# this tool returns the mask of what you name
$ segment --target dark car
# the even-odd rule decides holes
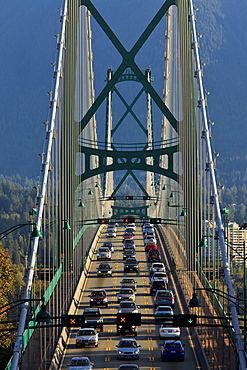
[[[157,279],[153,281],[150,287],[150,295],[154,295],[155,294],[157,290],[165,290],[167,289],[167,285],[165,281],[162,279]]]
[[[118,369],[119,370],[138,370],[140,369],[138,365],[134,364],[121,364]]]
[[[167,340],[161,347],[161,361],[168,360],[173,360],[184,361],[185,357],[185,352],[183,344],[178,340]]]
[[[123,252],[123,259],[130,258],[132,258],[136,256],[136,253],[134,249],[130,248],[126,248]]]
[[[166,306],[171,306],[173,309],[174,305],[174,301],[175,301],[173,292],[171,291],[173,290],[157,290],[155,295],[154,302],[155,307],[163,305]]]
[[[135,243],[133,239],[128,239],[124,241],[123,244],[123,250],[131,248],[131,249],[135,249]]]
[[[103,245],[103,247],[105,247],[109,248],[112,253],[114,252],[114,247],[112,243],[110,242],[104,242]]]
[[[102,263],[98,266],[97,271],[98,269],[97,274],[99,277],[104,276],[112,276],[112,267],[107,263]]]
[[[136,259],[134,258],[128,258],[125,260],[124,267],[124,272],[133,271],[138,272],[139,270],[139,265]]]
[[[149,262],[160,261],[161,259],[161,255],[159,251],[160,250],[151,249],[148,251],[147,258]]]
[[[108,307],[108,297],[106,291],[103,289],[96,289],[92,291],[89,297],[90,297],[90,307],[97,306],[103,306]]]
[[[102,314],[100,308],[96,307],[92,307],[94,308],[85,308],[83,313],[84,321],[86,327],[92,327],[97,328],[101,331],[103,331],[103,319]]]
[[[119,335],[128,335],[130,334],[137,335],[137,327],[133,325],[117,325],[117,329],[115,330],[117,330],[116,334]]]

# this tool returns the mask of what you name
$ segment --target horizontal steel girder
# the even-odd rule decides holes
[[[135,170],[148,171],[160,174],[169,177],[178,182],[179,174],[175,173],[173,169],[174,167],[174,154],[179,152],[177,144],[169,147],[151,150],[127,151],[108,150],[92,148],[84,146],[80,146],[80,152],[84,154],[84,162],[82,166],[84,171],[81,175],[81,181],[96,175],[111,171],[130,170]],[[90,164],[91,162],[91,156],[98,157],[98,167],[91,168]],[[160,166],[161,161],[160,160],[162,156],[167,156],[167,169]],[[106,165],[106,158],[110,159],[110,164]]]

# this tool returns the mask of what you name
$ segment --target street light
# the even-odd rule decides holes
[[[32,225],[33,227],[32,233],[31,234],[31,238],[39,237],[43,237],[42,236],[41,232],[37,229],[37,223],[27,222],[29,223],[23,223],[15,225],[8,229],[0,233],[0,240],[1,240],[11,233],[25,226],[29,226]]]
[[[197,297],[196,290],[203,290],[208,291],[217,295],[227,300],[235,305],[235,306],[239,308],[245,312],[244,308],[235,302],[235,300],[244,302],[244,299],[241,299],[231,295],[225,292],[215,288],[195,288],[194,286],[193,291],[192,297],[190,300],[188,307],[202,307],[200,300]]]
[[[0,315],[1,315],[10,310],[18,306],[24,304],[22,303],[29,302],[42,301],[42,304],[40,310],[36,316],[35,320],[33,321],[38,322],[45,322],[49,323],[53,322],[50,315],[46,310],[45,300],[43,296],[41,299],[29,298],[31,299],[21,299],[10,302],[0,307]],[[10,306],[11,304],[11,308]]]

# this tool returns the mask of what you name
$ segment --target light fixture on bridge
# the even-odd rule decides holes
[[[162,190],[166,190],[166,185],[164,184],[162,188]]]
[[[169,198],[175,198],[175,194],[172,192],[171,191]]]
[[[68,220],[62,220],[64,221],[64,225],[63,230],[71,230],[71,228],[68,222]]]
[[[93,195],[93,191],[90,189],[89,188],[88,195]]]
[[[205,239],[206,238],[202,238],[199,244],[199,245],[200,248],[204,247],[208,247],[207,243]]]
[[[41,322],[52,323],[53,321],[50,316],[49,312],[46,311],[46,307],[45,302],[43,297],[42,300],[42,304],[39,312],[38,312],[34,321],[37,322]]]
[[[202,307],[200,300],[197,297],[197,295],[195,291],[195,288],[193,288],[193,291],[192,298],[190,299],[188,307]]]
[[[85,205],[82,201],[81,199],[78,206],[79,207],[85,207]]]
[[[40,230],[37,229],[37,226],[35,222],[31,235],[31,238],[41,237],[42,239],[42,235],[40,231]]]
[[[185,209],[182,209],[180,216],[182,217],[186,217],[187,216],[186,211]]]
[[[101,187],[99,183],[97,182],[96,181],[95,186],[96,188],[100,188]]]

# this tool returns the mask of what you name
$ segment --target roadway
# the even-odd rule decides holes
[[[192,343],[188,332],[186,328],[181,328],[181,340],[185,345],[185,362],[161,362],[160,357],[160,345],[165,340],[159,339],[158,325],[153,324],[138,326],[138,334],[135,338],[140,346],[140,360],[117,360],[117,345],[121,337],[116,335],[116,329],[115,325],[104,325],[104,330],[99,335],[99,347],[76,348],[75,342],[75,338],[78,328],[71,329],[70,336],[60,369],[65,370],[72,356],[88,356],[94,364],[94,370],[100,370],[117,369],[121,363],[135,363],[139,365],[142,370],[151,370],[170,369],[174,370],[199,368],[195,356]],[[139,307],[139,311],[143,314],[150,314],[154,313],[153,297],[149,293],[149,285],[150,281],[149,270],[150,263],[147,262],[146,254],[144,250],[142,232],[141,227],[138,225],[135,237],[136,249],[136,257],[139,262],[139,273],[123,272],[122,245],[122,238],[124,227],[119,226],[117,232],[117,238],[110,239],[105,237],[103,232],[102,237],[99,241],[100,246],[105,241],[113,241],[115,248],[115,253],[112,254],[112,259],[110,263],[113,269],[113,277],[97,277],[96,269],[99,263],[96,259],[96,253],[95,253],[89,274],[78,310],[77,314],[82,314],[84,308],[89,306],[89,295],[92,290],[98,288],[103,288],[107,291],[109,298],[109,303],[108,308],[102,308],[102,313],[104,313],[116,315],[118,304],[116,298],[116,294],[120,287],[120,282],[123,277],[134,277],[137,282],[136,298],[136,302]],[[172,283],[172,276],[170,276],[169,283],[169,288],[173,289],[176,298],[175,302],[174,313],[176,314],[180,313],[181,304],[176,293],[176,288]],[[164,263],[164,256],[162,260]]]

